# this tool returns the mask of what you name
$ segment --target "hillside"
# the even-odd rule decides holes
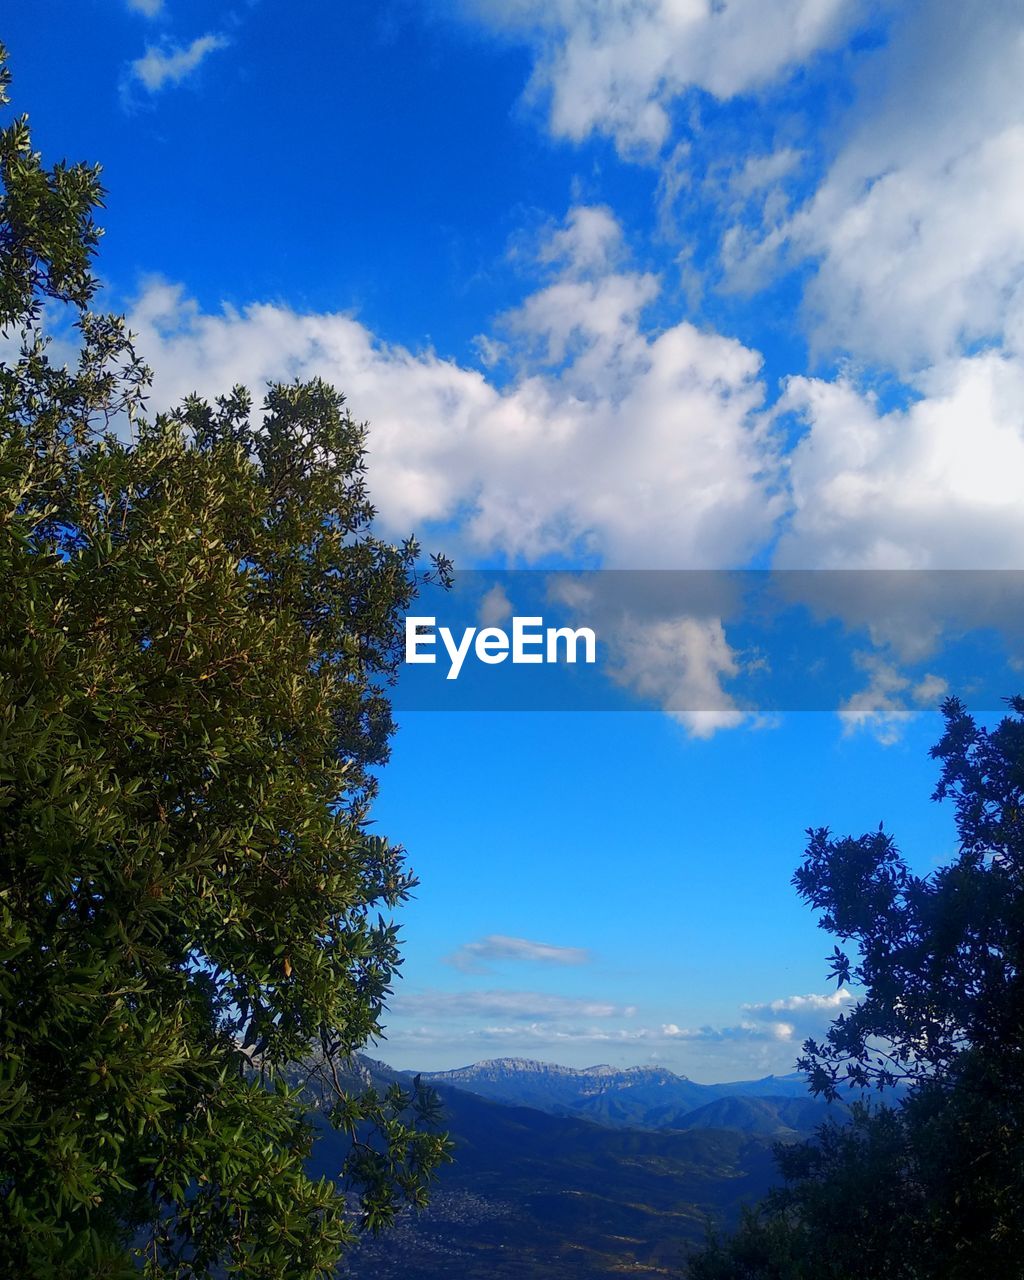
[[[783,1097],[731,1096],[715,1100],[677,1119],[674,1127],[688,1130],[701,1129],[730,1129],[782,1139],[803,1137],[828,1120],[845,1120],[850,1110],[841,1104],[831,1105],[813,1097],[795,1098]]]
[[[450,1088],[440,1088],[447,1123],[456,1144],[455,1163],[441,1171],[429,1210],[420,1216],[406,1214],[395,1231],[363,1245],[345,1273],[359,1280],[505,1280],[595,1280],[629,1271],[678,1276],[687,1245],[703,1239],[706,1221],[734,1222],[741,1204],[756,1201],[774,1180],[770,1139],[734,1131],[703,1129],[669,1133],[607,1128],[582,1120],[496,1103]]]
[[[708,1223],[729,1226],[737,1221],[741,1206],[759,1200],[776,1179],[772,1146],[808,1135],[829,1113],[845,1119],[846,1107],[832,1109],[806,1095],[786,1097],[797,1081],[786,1077],[728,1085],[698,1085],[663,1069],[597,1067],[584,1071],[507,1058],[450,1073],[422,1073],[442,1099],[443,1123],[455,1142],[455,1162],[441,1170],[425,1213],[404,1212],[395,1228],[361,1244],[340,1274],[355,1280],[590,1280],[632,1273],[680,1277],[689,1247],[704,1240]],[[357,1055],[343,1074],[343,1084],[354,1091],[410,1081],[410,1075]],[[342,1143],[325,1125],[310,1170],[335,1177],[344,1157]],[[517,1092],[543,1104],[529,1107],[487,1098],[463,1086],[471,1083],[506,1093]],[[553,1111],[569,1107],[597,1109],[604,1122]],[[645,1126],[631,1126],[613,1117],[632,1108],[645,1117]],[[776,1095],[742,1092],[775,1085]],[[677,1099],[698,1099],[697,1106],[677,1105]],[[659,1118],[671,1116],[672,1125],[658,1128]],[[442,1076],[457,1079],[460,1087],[439,1081]]]

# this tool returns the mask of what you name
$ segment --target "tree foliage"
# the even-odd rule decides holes
[[[831,967],[840,984],[852,979],[865,991],[856,1006],[833,1023],[824,1042],[807,1041],[801,1062],[814,1092],[836,1098],[844,1086],[908,1086],[897,1106],[857,1105],[849,1127],[825,1126],[813,1142],[777,1152],[785,1184],[745,1221],[734,1239],[716,1241],[690,1266],[694,1280],[855,1280],[1018,1279],[1024,1254],[1024,736],[1024,697],[1009,699],[1011,712],[991,732],[978,725],[956,698],[944,703],[945,732],[931,754],[942,763],[934,800],[953,800],[960,847],[955,860],[925,878],[912,874],[889,835],[880,830],[855,839],[833,840],[827,830],[811,830],[805,860],[793,879],[803,897],[822,913],[821,925],[858,949],[856,959],[836,947]]]
[[[802,1062],[815,1091],[834,1097],[836,1082],[884,1086],[948,1071],[966,1046],[986,1054],[1020,1054],[1024,1021],[1024,893],[1024,817],[1021,810],[1024,785],[1024,699],[1013,698],[1012,711],[991,734],[979,728],[956,698],[945,703],[946,730],[931,754],[943,764],[934,799],[953,799],[961,852],[955,861],[924,878],[912,874],[885,831],[833,842],[827,830],[812,831],[805,861],[793,879],[802,897],[822,913],[822,926],[860,949],[858,965],[836,947],[831,970],[841,984],[851,978],[866,991],[854,1010],[831,1025],[825,1045],[808,1042]]]
[[[412,540],[395,547],[373,536],[364,469],[365,432],[325,382],[271,386],[260,414],[241,388],[210,404],[196,397],[155,418],[144,413],[148,376],[122,319],[90,311],[101,187],[93,166],[42,166],[22,117],[0,136],[0,467],[0,1274],[26,1277],[151,1276],[310,1277],[329,1274],[359,1225],[386,1225],[404,1198],[419,1203],[447,1142],[427,1124],[430,1099],[421,1091],[351,1096],[336,1066],[374,1034],[399,961],[396,928],[385,916],[414,886],[401,851],[366,826],[375,767],[386,760],[392,725],[387,689],[399,657],[400,619],[415,594],[419,549]],[[295,1064],[333,1090],[328,1115],[350,1141],[340,1182],[310,1179],[303,1168],[315,1136]],[[77,353],[69,369],[53,360],[43,321],[55,311],[58,327],[75,323]]]

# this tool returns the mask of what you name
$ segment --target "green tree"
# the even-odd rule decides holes
[[[975,1280],[1019,1280],[1024,1252],[1024,737],[1024,697],[1009,699],[1010,713],[991,732],[979,726],[956,698],[944,703],[945,733],[931,754],[942,764],[934,799],[953,800],[960,847],[957,859],[925,878],[913,874],[884,830],[837,841],[824,829],[810,831],[806,858],[793,879],[803,898],[820,911],[822,926],[857,949],[856,961],[836,947],[831,969],[840,984],[855,981],[865,993],[850,1012],[835,1020],[822,1044],[809,1039],[800,1062],[814,1092],[835,1098],[844,1086],[884,1088],[902,1083],[907,1089],[895,1106],[857,1106],[849,1127],[826,1126],[813,1142],[777,1152],[785,1184],[745,1221],[733,1239],[716,1241],[690,1266],[694,1280],[818,1280]]]
[[[195,396],[167,414],[144,414],[148,376],[122,319],[91,312],[99,170],[81,165],[42,167],[23,117],[0,131],[0,323],[8,357],[0,365],[0,1274],[13,1277],[198,1276],[309,1277],[328,1275],[359,1227],[386,1225],[403,1199],[421,1203],[447,1141],[430,1126],[430,1097],[418,1090],[352,1096],[344,1087],[344,1059],[374,1035],[399,961],[395,926],[380,913],[400,904],[414,884],[399,849],[366,829],[374,768],[386,760],[392,725],[387,689],[399,658],[400,619],[417,590],[416,543],[394,546],[373,537],[364,470],[364,431],[326,383],[271,386],[260,414],[241,388],[210,405]],[[317,1134],[297,1079],[298,1063],[348,1144],[336,1180],[310,1178],[303,1167]],[[77,358],[71,369],[51,362],[43,319],[77,326]]]

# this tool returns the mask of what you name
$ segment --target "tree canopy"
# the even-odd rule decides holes
[[[1008,715],[991,731],[979,725],[955,697],[944,703],[945,733],[931,753],[942,765],[933,799],[953,801],[960,851],[951,863],[924,877],[913,875],[889,834],[882,831],[835,841],[826,829],[810,830],[806,858],[793,879],[803,898],[821,912],[822,926],[858,950],[852,958],[837,946],[832,957],[833,976],[864,989],[859,1003],[833,1023],[824,1042],[807,1041],[801,1062],[814,1092],[835,1098],[845,1088],[908,1086],[896,1106],[857,1103],[850,1126],[826,1125],[812,1142],[777,1151],[785,1184],[748,1218],[733,1239],[715,1241],[689,1268],[694,1280],[852,1280],[1016,1280],[1024,1249],[1024,817],[1024,698],[1013,697]]]
[[[405,1198],[419,1204],[447,1142],[428,1125],[429,1098],[419,1090],[351,1096],[335,1066],[374,1035],[400,960],[396,926],[387,915],[415,885],[400,849],[367,828],[368,809],[393,727],[387,690],[400,656],[401,618],[416,592],[420,548],[376,538],[365,476],[365,430],[325,382],[271,386],[258,413],[245,389],[148,414],[148,374],[122,318],[92,311],[100,171],[87,165],[42,165],[23,116],[0,131],[0,931],[0,1272],[25,1277],[151,1276],[310,1277],[329,1274],[359,1225],[385,1225]],[[328,1116],[350,1139],[340,1179],[310,1179],[303,1165],[316,1136],[295,1065],[333,1089]],[[46,325],[75,340],[70,367],[53,360]]]
[[[1024,819],[1020,810],[1024,783],[1024,698],[1009,700],[1014,713],[990,733],[979,727],[956,698],[945,703],[946,730],[931,754],[943,764],[934,800],[953,799],[961,852],[955,861],[925,877],[912,875],[890,835],[882,831],[834,842],[826,830],[812,831],[805,861],[793,879],[803,899],[822,912],[821,926],[857,946],[861,957],[856,965],[837,946],[831,969],[840,984],[853,979],[866,993],[854,1009],[831,1025],[825,1045],[808,1042],[800,1066],[809,1072],[813,1091],[833,1096],[837,1080],[857,1085],[889,1085],[899,1080],[931,1079],[950,1069],[967,1046],[987,1055],[1020,1052],[1024,1010],[1024,894]]]

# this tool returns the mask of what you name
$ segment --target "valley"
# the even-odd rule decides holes
[[[808,1097],[802,1081],[789,1077],[706,1087],[665,1072],[601,1068],[579,1073],[516,1059],[422,1077],[438,1091],[455,1148],[455,1161],[441,1170],[426,1212],[404,1212],[395,1229],[365,1241],[350,1255],[342,1274],[356,1280],[486,1280],[589,1280],[622,1275],[682,1276],[688,1249],[704,1240],[709,1225],[727,1226],[737,1221],[742,1205],[755,1203],[776,1180],[772,1146],[808,1135],[829,1112],[825,1105]],[[381,1086],[397,1076],[382,1065],[364,1060],[365,1081]],[[759,1086],[776,1091],[760,1096],[743,1090]],[[642,1125],[624,1123],[625,1115],[642,1117]],[[657,1126],[661,1114],[672,1117],[672,1126]],[[604,1121],[568,1112],[590,1110]],[[502,1097],[482,1096],[469,1085]],[[684,1097],[695,1104],[684,1113]]]

